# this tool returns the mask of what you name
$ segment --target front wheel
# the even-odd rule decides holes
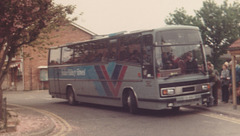
[[[173,112],[179,112],[180,111],[180,107],[172,107]]]
[[[71,105],[75,105],[76,103],[75,96],[73,91],[72,88],[69,87],[67,90],[67,95],[68,103]]]
[[[131,90],[128,95],[127,100],[128,108],[130,113],[135,114],[138,112],[137,104],[135,95],[134,94]]]

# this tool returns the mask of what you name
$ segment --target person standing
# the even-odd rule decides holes
[[[219,77],[219,73],[216,69],[215,71],[213,64],[209,61],[208,60],[207,64],[209,72],[210,77],[210,81],[213,82],[212,88],[213,104],[213,105],[217,106],[218,104],[218,89],[220,88],[221,84]]]
[[[230,74],[228,68],[226,64],[223,64],[222,67],[221,76],[222,90],[222,101],[228,103],[229,97],[229,91],[228,86],[229,88]]]

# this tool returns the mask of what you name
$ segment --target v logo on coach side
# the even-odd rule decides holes
[[[123,79],[127,69],[127,66],[118,65],[110,66],[112,67],[107,67],[107,70],[106,67],[103,65],[99,66],[95,66],[95,68],[97,72],[99,79],[102,80],[101,83],[104,89],[107,96],[118,96],[119,91],[122,84]]]

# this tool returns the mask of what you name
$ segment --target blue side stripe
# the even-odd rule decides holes
[[[84,69],[87,69],[86,73],[87,79],[91,79],[95,80],[99,78],[98,77],[95,69],[93,66],[88,66]],[[97,91],[100,96],[106,96],[106,94],[103,87],[102,88],[102,84],[99,82],[95,81],[92,83],[94,83],[96,91]]]
[[[112,92],[110,90],[106,81],[101,81],[102,86],[107,96],[113,96]],[[98,76],[100,79],[104,79],[104,76],[101,70],[100,66],[95,66],[96,72]],[[100,81],[95,81],[98,82]]]
[[[113,83],[115,86],[117,82],[115,82],[118,80],[122,67],[122,65],[116,65],[112,76],[111,79],[116,81],[114,82]]]
[[[113,77],[111,76],[113,75],[116,64],[116,62],[110,62],[107,67],[107,71],[109,75],[109,77]]]

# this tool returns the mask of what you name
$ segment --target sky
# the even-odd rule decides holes
[[[79,18],[75,23],[99,35],[112,33],[124,31],[131,31],[158,28],[166,25],[164,21],[169,15],[169,13],[173,13],[175,10],[183,7],[187,12],[187,14],[194,15],[194,10],[199,10],[202,6],[202,2],[205,0],[54,0],[55,4],[70,5],[75,5],[76,7],[73,16]],[[215,0],[220,6],[224,0]],[[227,0],[231,3],[239,0]]]

